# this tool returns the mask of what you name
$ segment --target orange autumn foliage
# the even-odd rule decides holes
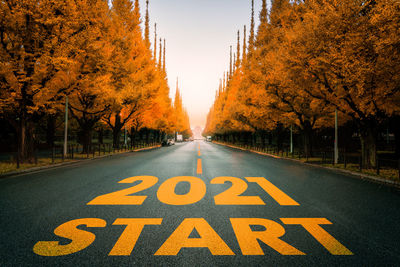
[[[219,90],[217,97],[209,113],[205,133],[210,134],[224,134],[236,131],[244,131],[273,130],[277,127],[295,125],[304,137],[304,152],[309,155],[310,136],[313,129],[333,126],[333,116],[335,109],[339,111],[342,123],[351,120],[357,125],[360,136],[363,160],[366,165],[375,165],[377,125],[400,112],[400,71],[399,66],[400,44],[400,2],[393,0],[365,1],[359,0],[294,1],[284,0],[273,0],[269,11],[267,7],[267,1],[263,0],[260,15],[260,25],[254,42],[250,34],[249,46],[241,64],[229,79],[227,87],[223,91]]]
[[[42,118],[51,114],[58,116],[65,111],[65,97],[69,97],[69,111],[73,119],[72,124],[78,126],[79,135],[85,151],[89,150],[93,129],[108,126],[115,132],[114,139],[118,139],[121,128],[126,127],[136,130],[145,127],[166,133],[172,133],[176,128],[166,75],[165,56],[164,52],[164,67],[160,67],[150,50],[149,33],[149,15],[146,9],[145,37],[142,34],[139,1],[121,0],[114,0],[111,7],[104,0],[52,1],[42,1],[25,0],[21,1],[1,1],[0,6],[0,28],[1,32],[0,61],[0,116],[10,122],[14,127],[18,136],[19,158],[23,160],[32,158],[35,139],[35,127]]]

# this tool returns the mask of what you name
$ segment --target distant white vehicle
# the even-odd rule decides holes
[[[167,144],[169,145],[167,146],[175,145],[175,143],[174,139],[168,139]]]
[[[212,137],[211,136],[207,136],[206,140],[207,142],[211,142],[212,141]]]
[[[177,135],[177,142],[183,142],[183,136],[181,135]]]

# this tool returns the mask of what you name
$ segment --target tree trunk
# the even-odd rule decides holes
[[[400,127],[394,131],[395,141],[395,152],[396,158],[400,159]]]
[[[21,162],[33,162],[34,152],[34,143],[33,129],[32,125],[28,122],[26,121],[24,117],[21,117],[17,127],[17,134],[18,138],[17,151],[20,163]]]
[[[141,141],[143,145],[146,141],[146,129],[142,130],[141,137]]]
[[[280,124],[279,123],[276,129],[277,139],[277,145],[278,151],[281,151],[283,148],[284,135],[283,126]]]
[[[120,138],[122,126],[121,122],[121,118],[118,113],[116,116],[115,114],[115,123],[113,128],[112,126],[113,138],[113,147],[117,149],[119,149],[120,143]]]
[[[272,145],[273,137],[271,132],[268,132],[268,145],[271,146]]]
[[[119,129],[115,127],[112,129],[113,133],[113,147],[117,149],[119,148],[120,144],[121,129]]]
[[[150,137],[149,139],[150,135],[150,130],[148,129],[146,129],[146,143],[148,146],[149,143],[149,141]]]
[[[90,126],[82,128],[82,138],[83,152],[81,152],[85,154],[91,152],[92,140],[92,131],[93,131],[92,127],[88,127]]]
[[[311,138],[311,131],[307,130],[306,129],[303,133],[303,143],[304,155],[307,157],[312,157],[312,153]]]
[[[161,137],[160,144],[161,142],[162,141],[164,140],[168,137],[166,137],[166,133],[165,132],[161,132]]]
[[[310,122],[308,121],[306,121],[303,126],[302,130],[303,138],[303,143],[304,155],[307,157],[311,157],[313,156],[312,145],[312,132],[313,130]]]
[[[400,116],[396,116],[391,119],[391,127],[394,134],[395,140],[395,152],[396,158],[400,159],[400,126],[399,128],[400,122]]]
[[[135,145],[136,137],[136,133],[137,133],[134,127],[131,127],[131,146],[134,147]]]
[[[370,126],[366,126],[365,128],[360,131],[361,150],[362,164],[364,168],[376,167],[376,155],[377,151],[376,138],[376,128],[374,128]]]
[[[24,118],[21,118],[19,128],[17,132],[18,132],[18,156],[20,161],[23,162],[27,157],[25,153],[26,147],[26,122]]]
[[[265,147],[265,131],[262,131],[261,134],[261,145],[264,150]]]
[[[157,130],[156,129],[153,133],[153,142],[158,142],[159,140],[159,131]]]
[[[51,115],[49,115],[47,119],[46,136],[46,143],[49,148],[52,148],[54,145],[55,138],[56,122],[56,117]]]
[[[101,127],[98,132],[98,140],[99,144],[103,144],[104,142],[104,129]]]

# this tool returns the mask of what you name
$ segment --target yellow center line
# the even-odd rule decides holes
[[[202,174],[202,162],[200,158],[198,158],[197,163],[197,174]]]
[[[197,174],[200,174],[201,176],[202,172],[202,162],[201,158],[198,158],[197,161]],[[198,152],[197,150],[198,157],[201,157],[200,144],[198,144]]]

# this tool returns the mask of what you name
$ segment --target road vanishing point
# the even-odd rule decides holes
[[[196,141],[147,151],[128,153],[57,168],[0,179],[0,266],[339,266],[395,266],[400,264],[400,210],[400,197],[398,191],[382,185],[376,184],[332,171],[295,162],[256,154],[202,141]]]

